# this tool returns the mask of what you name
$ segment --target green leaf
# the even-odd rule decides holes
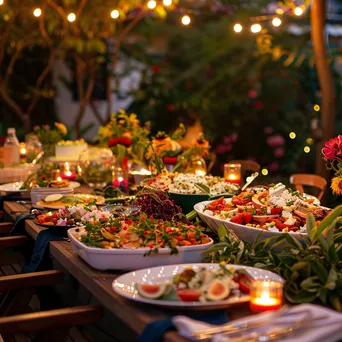
[[[126,154],[126,147],[120,144],[119,144],[115,147],[117,147],[117,159],[120,164],[122,164],[122,162]]]
[[[209,196],[210,196],[210,188],[207,186],[201,183],[195,183],[195,186],[201,190]]]
[[[321,289],[319,293],[319,297],[323,304],[326,304],[327,302],[327,297],[328,291],[325,289]]]
[[[300,291],[302,292],[299,294],[297,294],[291,295],[285,292],[285,296],[289,301],[290,302],[295,304],[300,303],[308,303],[312,302],[317,298],[318,294],[319,293],[312,293],[304,291]]]
[[[312,243],[314,243],[315,239],[316,232],[317,230],[316,221],[314,215],[311,213],[310,212],[307,216],[306,223],[306,229],[309,237]]]
[[[332,245],[329,247],[328,254],[328,262],[333,263],[338,262],[340,259],[338,254],[337,253],[334,245]]]
[[[221,223],[218,227],[217,233],[220,241],[224,241],[224,240],[228,235],[228,233],[224,225],[222,224]]]
[[[328,272],[327,270],[321,262],[317,260],[310,260],[309,263],[311,267],[311,268],[316,274],[322,282],[323,283],[325,283],[328,277]]]
[[[342,307],[341,302],[338,296],[334,295],[328,295],[328,298],[330,302],[334,308],[336,310],[340,312],[342,311]]]
[[[304,290],[308,291],[312,289],[315,289],[320,285],[319,282],[316,282],[320,279],[319,278],[318,276],[312,276],[302,281],[300,285]]]
[[[326,280],[325,288],[329,290],[334,290],[336,287],[336,282],[338,278],[338,275],[335,269],[333,268],[331,268],[329,274],[327,281]]]

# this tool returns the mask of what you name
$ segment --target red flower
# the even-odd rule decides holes
[[[327,142],[326,141],[325,146],[322,150],[323,155],[325,160],[334,159],[338,159],[340,160],[339,156],[341,156],[342,154],[342,135],[338,135],[338,137],[331,139]]]
[[[174,106],[172,104],[168,104],[167,106],[167,110],[169,111],[173,111],[174,110]]]
[[[258,110],[263,108],[263,103],[261,101],[257,100],[255,101],[254,101],[253,105],[255,109],[259,109]]]
[[[130,138],[126,137],[121,137],[117,139],[119,144],[123,145],[127,147],[131,146],[132,144],[132,140]]]
[[[160,70],[160,66],[158,65],[154,65],[152,66],[152,70],[154,73],[158,73]]]
[[[177,162],[177,157],[169,157],[167,156],[163,158],[163,161],[165,165],[175,165]]]
[[[120,139],[116,138],[111,138],[108,143],[109,148],[110,147],[113,147],[117,145],[119,143],[118,140]]]

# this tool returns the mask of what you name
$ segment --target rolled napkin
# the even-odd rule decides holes
[[[299,342],[331,342],[340,341],[342,337],[341,322],[342,324],[342,314],[327,308],[321,306],[310,304],[302,304],[291,308],[281,316],[270,319],[274,313],[269,312],[251,316],[231,322],[230,325],[243,325],[258,321],[259,320],[267,322],[260,327],[243,332],[239,335],[227,334],[228,335],[221,334],[213,335],[211,341],[214,342],[227,342],[244,341],[241,337],[248,338],[251,333],[265,335],[272,330],[278,329],[279,332],[284,331],[285,333],[287,327],[293,327],[295,331],[283,335],[281,341],[288,342],[294,341]],[[201,322],[182,316],[174,316],[173,323],[181,336],[195,340],[193,333],[206,329],[216,327],[212,325]],[[302,327],[297,329],[298,324]],[[250,337],[249,341],[254,341]]]

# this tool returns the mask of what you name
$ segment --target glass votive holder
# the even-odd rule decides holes
[[[224,177],[225,181],[230,183],[239,184],[241,183],[241,164],[235,164],[227,163],[229,164],[224,164]]]
[[[252,283],[250,291],[250,306],[251,310],[257,312],[261,312],[271,310],[276,310],[280,308],[282,304],[283,294],[283,284],[282,282],[263,280],[257,280]]]

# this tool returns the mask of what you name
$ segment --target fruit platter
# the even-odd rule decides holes
[[[177,204],[181,206],[184,212],[190,212],[195,204],[202,201],[207,200],[211,197],[220,195],[231,196],[238,192],[239,189],[238,185],[225,182],[223,178],[206,175],[204,176],[194,174],[174,173],[163,173],[154,178],[145,179],[140,185],[146,186],[169,193],[175,200]]]
[[[172,222],[148,217],[143,213],[138,216],[122,217],[116,217],[107,212],[110,216],[104,221],[95,219],[91,221],[84,222],[84,228],[72,228],[68,230],[68,235],[77,253],[87,262],[93,267],[101,270],[118,269],[125,269],[127,270],[136,269],[138,264],[140,268],[172,263],[197,262],[202,260],[201,254],[214,243],[203,231],[202,227],[180,222]]]
[[[231,305],[249,301],[249,290],[252,283],[255,280],[267,279],[282,282],[282,278],[274,273],[256,268],[233,265],[209,264],[188,264],[184,265],[173,265],[142,270],[126,274],[119,277],[113,282],[113,289],[120,295],[131,300],[170,308],[180,309],[205,309],[210,310],[227,307]]]
[[[241,240],[252,242],[259,236],[263,239],[283,233],[288,233],[295,234],[297,238],[306,233],[306,218],[308,213],[312,213],[318,223],[326,217],[329,213],[330,209],[320,206],[319,201],[310,196],[304,195],[278,184],[279,185],[268,187],[262,187],[258,186],[244,191],[230,199],[224,199],[223,197],[213,201],[207,201],[196,204],[195,209],[198,214],[212,229],[217,230],[218,225],[223,223],[228,231],[233,231]]]

